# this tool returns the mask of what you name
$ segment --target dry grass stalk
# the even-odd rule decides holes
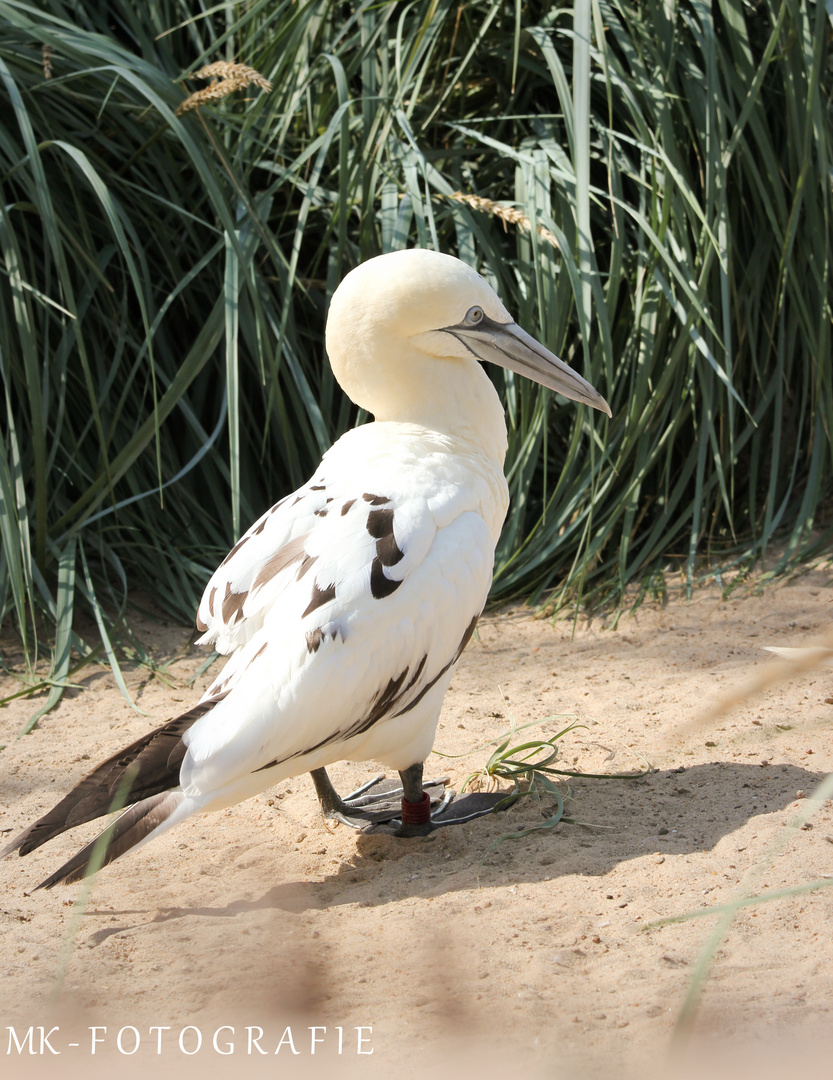
[[[467,205],[478,211],[490,214],[499,218],[505,223],[511,223],[527,234],[532,231],[532,221],[518,209],[504,205],[483,197],[458,191],[451,194],[449,198]],[[536,230],[538,236],[557,249],[561,248],[557,239],[551,231],[541,225],[537,225]]]
[[[767,689],[819,667],[828,666],[833,656],[833,631],[828,631],[825,635],[802,648],[781,652],[782,659],[763,665],[744,682],[735,686],[700,714],[669,733],[669,739],[675,742],[708,728],[738,705],[742,704]],[[779,652],[777,648],[769,651]]]
[[[44,79],[50,79],[52,75],[52,65],[51,61],[52,51],[52,46],[45,44],[42,47],[42,62]]]
[[[272,84],[256,70],[246,65],[222,61],[218,61],[202,68],[189,78],[212,79],[211,86],[193,93],[180,104],[176,111],[177,116],[198,108],[205,104],[222,99],[239,89],[254,85],[269,93],[272,89]]]
[[[202,68],[190,77],[194,78],[207,79],[211,78],[228,79],[244,79],[247,85],[250,83],[259,87],[268,93],[272,91],[272,84],[267,79],[254,69],[243,64],[219,61],[208,65]]]

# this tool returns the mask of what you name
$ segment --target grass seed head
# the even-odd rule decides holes
[[[189,78],[212,79],[211,86],[194,92],[179,105],[176,111],[177,117],[211,102],[221,100],[237,90],[254,85],[268,93],[272,91],[272,84],[256,70],[246,65],[222,61],[218,61],[203,67]]]

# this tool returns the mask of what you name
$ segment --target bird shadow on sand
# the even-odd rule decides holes
[[[759,815],[762,829],[770,834],[779,823],[765,817],[789,811],[783,819],[788,824],[795,815],[803,792],[809,796],[825,775],[788,764],[750,764],[720,761],[654,772],[636,779],[572,780],[573,795],[566,813],[590,825],[567,824],[495,845],[496,840],[541,822],[534,805],[522,802],[504,813],[436,832],[425,841],[358,833],[352,860],[317,881],[286,881],[272,886],[258,896],[234,899],[221,906],[183,906],[160,908],[145,925],[187,917],[230,918],[262,908],[299,913],[357,903],[367,907],[384,906],[413,897],[432,897],[471,889],[477,884],[489,887],[550,881],[574,874],[601,877],[621,864],[658,852],[670,856],[707,851]],[[140,914],[138,909],[107,914]]]

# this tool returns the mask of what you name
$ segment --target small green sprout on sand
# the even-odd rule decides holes
[[[589,824],[564,815],[564,804],[571,796],[570,788],[562,789],[558,783],[572,777],[587,779],[633,779],[644,775],[651,767],[639,772],[599,774],[573,770],[557,763],[559,752],[558,742],[569,732],[587,726],[574,719],[552,736],[516,741],[520,732],[555,720],[568,719],[563,715],[556,715],[518,726],[513,721],[510,729],[478,749],[494,748],[484,766],[470,773],[462,785],[462,791],[495,790],[501,781],[511,783],[513,788],[502,801],[496,804],[495,810],[503,810],[522,798],[532,798],[537,805],[544,820],[538,824],[499,836],[489,849],[484,858],[503,840],[522,838],[539,831],[552,829],[561,822],[569,824]],[[439,754],[445,757],[464,756]]]
[[[519,837],[542,828],[551,828],[563,819],[564,799],[569,797],[569,790],[564,795],[555,781],[568,774],[568,770],[553,765],[559,754],[557,743],[566,733],[583,726],[574,720],[556,734],[547,738],[535,738],[520,742],[514,741],[520,732],[531,727],[539,726],[554,717],[547,718],[516,727],[513,722],[511,729],[485,745],[495,747],[485,765],[471,773],[463,783],[462,790],[494,790],[501,781],[513,783],[513,790],[507,794],[506,799],[496,805],[495,810],[505,809],[520,798],[531,797],[538,805],[547,804],[547,810],[542,812],[548,819],[543,824],[510,835]]]

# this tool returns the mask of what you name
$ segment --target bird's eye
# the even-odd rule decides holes
[[[478,324],[484,319],[484,313],[482,308],[478,306],[474,306],[468,310],[465,319],[466,324],[473,326]]]

